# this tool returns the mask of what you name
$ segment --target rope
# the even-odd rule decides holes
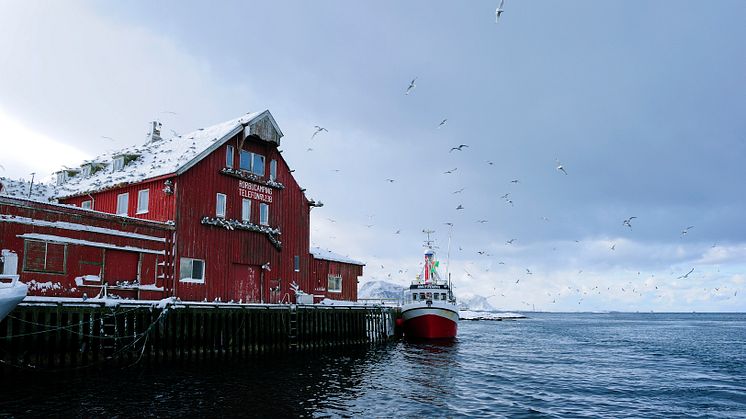
[[[138,358],[135,362],[122,368],[128,368],[135,365],[140,362],[144,354],[147,344],[147,340],[151,332],[159,322],[163,322],[170,310],[169,304],[166,306],[155,320],[148,326],[146,330],[133,336],[134,340],[103,359],[89,364],[76,367],[67,368],[49,369],[44,368],[28,363],[24,365],[16,364],[0,359],[0,363],[16,368],[25,369],[42,370],[48,372],[57,372],[74,371],[89,368],[103,364],[130,349],[135,347],[140,340],[144,339],[142,346],[139,350],[140,354]],[[95,337],[101,339],[107,338],[112,339],[118,339],[127,338],[131,336],[115,337],[94,336],[78,334],[82,336]],[[32,335],[36,333],[21,335],[14,335],[19,336]],[[59,327],[54,330],[62,329],[65,327]],[[124,314],[135,309],[124,312],[120,314]],[[115,312],[112,316],[116,316]],[[7,353],[7,351],[2,352]]]

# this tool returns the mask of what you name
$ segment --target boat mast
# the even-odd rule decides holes
[[[450,256],[451,241],[452,235],[453,223],[448,222],[450,223],[445,223],[450,226],[449,227],[449,231],[448,242],[447,250],[446,271],[446,276],[450,283],[450,275],[449,271],[450,263],[449,264]]]
[[[429,260],[426,252],[425,256],[424,271],[424,278],[426,285],[429,281],[431,268]],[[427,235],[427,239],[425,243],[425,248],[432,250],[432,241],[430,238],[430,234],[434,233],[434,230],[428,230],[424,229],[421,231]]]

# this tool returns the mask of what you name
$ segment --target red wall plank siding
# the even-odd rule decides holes
[[[241,134],[239,134],[179,177],[176,191],[178,206],[176,226],[179,233],[177,237],[177,258],[186,257],[206,260],[204,284],[185,283],[177,284],[177,294],[183,299],[212,301],[216,299],[226,301],[249,298],[255,301],[273,302],[290,301],[290,283],[295,282],[306,288],[308,284],[310,262],[308,257],[310,218],[308,201],[291,175],[284,160],[274,144],[249,137],[243,144],[242,149],[265,156],[265,181],[269,179],[270,160],[277,160],[277,181],[284,185],[284,189],[272,188],[269,210],[269,227],[280,229],[281,249],[276,249],[265,233],[240,230],[233,230],[202,224],[203,217],[216,217],[216,194],[221,193],[226,195],[226,220],[241,220],[242,194],[238,178],[220,173],[226,166],[226,147],[230,144],[235,150],[234,168],[238,167],[240,154],[237,148]],[[251,222],[258,225],[260,213],[258,199],[251,199]],[[294,271],[294,258],[297,254],[300,258],[300,271]],[[242,276],[236,273],[240,268],[253,272]],[[270,269],[262,272],[261,266],[267,263]],[[247,266],[244,268],[232,267],[233,263]]]
[[[337,300],[353,301],[357,301],[358,276],[362,276],[364,266],[320,259],[313,258],[313,264],[314,268],[312,278],[314,293],[316,295],[322,295],[326,298]],[[341,292],[330,292],[327,287],[329,275],[340,275],[342,278],[342,288]]]
[[[156,255],[145,252],[150,251],[164,253],[174,229],[171,225],[131,219],[67,206],[43,203],[0,196],[0,247],[17,253],[19,262],[18,271],[21,281],[30,284],[29,295],[79,297],[86,293],[90,296],[97,295],[103,283],[115,285],[117,281],[138,279],[139,258],[154,260]],[[27,243],[54,243],[52,253],[47,249],[47,258],[51,258],[54,265],[57,256],[63,255],[64,267],[61,271],[54,266],[47,269],[27,269],[25,264],[37,257],[26,253]],[[119,247],[119,249],[103,249],[100,244]],[[30,234],[44,235],[26,239],[22,236]],[[80,278],[87,275],[100,277],[87,280]],[[164,274],[169,280],[172,273],[165,270]],[[156,240],[140,237],[135,235],[147,236]],[[56,248],[62,249],[62,253],[56,252]],[[148,278],[142,277],[143,285]],[[96,231],[90,229],[106,229]]]
[[[92,201],[92,209],[98,211],[115,214],[117,207],[117,200],[119,195],[125,193],[129,193],[127,216],[134,218],[157,221],[173,221],[175,218],[175,199],[173,194],[167,194],[164,190],[164,183],[167,178],[162,177],[158,180],[153,180],[140,183],[127,185],[122,187],[95,193],[62,199],[59,202],[80,207],[84,201]],[[138,197],[138,192],[145,189],[149,190],[148,211],[143,213],[137,213]]]

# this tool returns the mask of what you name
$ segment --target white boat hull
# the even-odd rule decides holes
[[[28,285],[18,282],[16,278],[12,283],[8,284],[4,283],[0,283],[0,321],[6,317],[26,296],[28,291]]]

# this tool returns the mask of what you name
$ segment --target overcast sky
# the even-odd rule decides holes
[[[746,34],[744,1],[506,1],[504,15],[495,24],[496,1],[375,1],[187,2],[1,1],[0,11],[0,175],[26,179],[32,171],[44,176],[109,150],[144,142],[150,120],[161,119],[164,133],[191,131],[253,111],[270,109],[284,133],[282,152],[308,196],[326,205],[312,211],[312,243],[366,262],[364,281],[380,279],[405,285],[414,277],[422,257],[423,229],[432,229],[459,295],[482,294],[499,309],[686,311],[745,311],[746,305]],[[454,223],[449,257],[447,221]],[[329,129],[311,140],[315,124]],[[405,90],[416,76],[416,87],[406,96]],[[631,229],[622,222],[632,216]]]

